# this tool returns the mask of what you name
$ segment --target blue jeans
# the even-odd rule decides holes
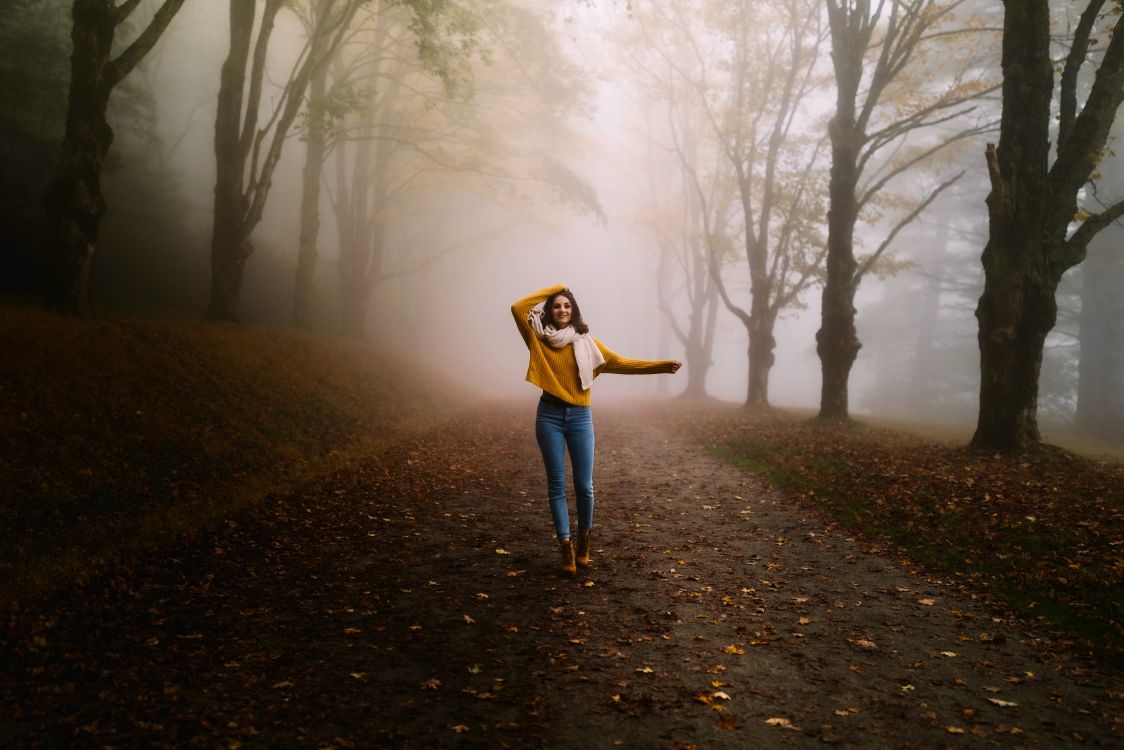
[[[569,516],[566,494],[565,452],[569,451],[573,476],[579,529],[585,531],[592,528],[594,500],[592,476],[594,456],[594,433],[591,410],[588,406],[561,406],[542,401],[538,405],[536,420],[536,436],[543,457],[547,478],[548,497],[555,530],[559,540],[570,537]]]

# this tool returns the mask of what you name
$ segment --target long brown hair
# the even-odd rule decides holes
[[[567,289],[556,293],[547,298],[544,309],[547,314],[549,324],[557,328],[558,327],[553,314],[553,303],[558,296],[564,296],[570,301],[572,309],[571,316],[571,324],[577,333],[581,334],[585,334],[589,332],[589,327],[584,321],[577,303],[571,291]]]

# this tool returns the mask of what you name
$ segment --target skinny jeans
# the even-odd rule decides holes
[[[566,493],[565,453],[569,453],[574,485],[579,530],[586,531],[592,528],[594,501],[592,476],[594,456],[594,431],[590,406],[561,405],[540,399],[536,417],[536,438],[542,454],[547,478],[548,497],[555,531],[559,539],[570,538],[569,510]]]

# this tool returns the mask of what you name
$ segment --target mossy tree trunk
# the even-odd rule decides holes
[[[1093,0],[1085,6],[1060,78],[1057,156],[1051,166],[1050,128],[1053,120],[1054,70],[1050,54],[1050,8],[1047,0],[1012,0],[1005,3],[1003,50],[1003,108],[998,148],[989,145],[986,155],[992,190],[988,198],[989,238],[981,258],[986,282],[976,310],[981,368],[979,418],[971,446],[981,449],[1021,452],[1034,449],[1040,441],[1037,419],[1038,385],[1045,339],[1057,320],[1055,291],[1063,273],[1084,259],[1088,243],[1102,228],[1124,214],[1124,200],[1108,206],[1102,213],[1087,216],[1073,233],[1069,228],[1078,212],[1078,191],[1088,183],[1106,143],[1114,117],[1124,97],[1124,39],[1119,20],[1103,54],[1090,55],[1091,33],[1104,10],[1105,0]],[[1077,81],[1080,70],[1092,57],[1101,60],[1083,107],[1078,112]]]

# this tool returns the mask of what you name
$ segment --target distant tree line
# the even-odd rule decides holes
[[[965,267],[977,302],[978,426],[972,443],[976,448],[1024,452],[1037,446],[1040,378],[1047,337],[1056,327],[1058,287],[1064,272],[1084,261],[1090,241],[1124,214],[1120,180],[1107,179],[1112,125],[1124,94],[1124,45],[1120,3],[1097,0],[1053,8],[1044,0],[995,4],[965,0],[793,0],[764,4],[741,0],[714,0],[689,13],[673,2],[653,2],[634,10],[641,50],[629,54],[642,79],[666,104],[652,138],[677,157],[683,171],[681,212],[658,208],[661,257],[678,257],[684,284],[662,283],[663,307],[689,353],[709,351],[713,324],[699,325],[706,306],[691,253],[705,252],[717,292],[749,333],[748,406],[766,406],[776,317],[799,305],[810,280],[822,286],[821,326],[815,340],[822,367],[820,420],[848,420],[850,372],[861,347],[855,323],[855,294],[868,273],[891,274],[903,267],[887,251],[913,233],[907,230],[965,177],[990,186],[983,264]],[[1080,337],[1080,365],[1054,368],[1049,399],[1068,377],[1081,427],[1097,435],[1118,435],[1124,420],[1124,379],[1113,369],[1124,346],[1110,301],[1121,297],[1111,263],[1088,275],[1068,327],[1073,341]],[[942,294],[936,281],[918,299],[918,354],[909,394],[923,401],[924,360],[937,354],[931,345]],[[737,267],[748,271],[749,306],[734,303],[726,279]],[[834,93],[835,110],[818,114],[802,101],[810,90]],[[689,324],[680,324],[670,298],[687,291]],[[861,222],[864,241],[877,243],[859,252],[854,236]],[[816,158],[825,138],[831,158]],[[1121,257],[1106,248],[1094,258]]]
[[[1091,0],[1052,7],[1048,0],[1007,0],[1001,9],[980,0],[708,0],[688,13],[681,3],[653,0],[628,12],[626,63],[648,93],[650,139],[674,158],[675,168],[651,188],[650,228],[660,250],[660,306],[688,353],[690,393],[704,394],[719,302],[744,325],[748,337],[747,406],[768,406],[776,321],[820,285],[821,421],[849,419],[849,376],[861,348],[856,326],[856,293],[865,276],[899,270],[891,249],[964,178],[987,184],[987,229],[976,310],[979,369],[978,421],[973,447],[1021,452],[1037,446],[1043,363],[1049,337],[1080,341],[1075,410],[1083,427],[1097,434],[1118,435],[1124,412],[1121,395],[1120,252],[1107,238],[1124,211],[1110,139],[1124,92],[1124,38],[1119,1]],[[393,238],[420,204],[418,194],[451,182],[500,202],[525,199],[513,185],[527,181],[559,202],[596,215],[602,211],[593,189],[541,144],[566,133],[516,135],[536,128],[520,111],[530,108],[559,122],[584,105],[580,75],[560,53],[544,20],[521,5],[460,0],[231,0],[226,6],[229,43],[217,88],[213,138],[217,172],[211,214],[208,319],[237,321],[245,270],[281,159],[300,135],[304,150],[297,262],[292,283],[292,321],[306,326],[313,306],[325,204],[338,247],[337,284],[342,330],[363,336],[374,292],[383,281],[417,270],[461,243],[395,256]],[[174,24],[185,0],[12,0],[0,7],[0,38],[8,53],[0,64],[0,143],[4,290],[36,290],[54,307],[83,316],[91,313],[90,285],[103,259],[130,257],[101,250],[105,213],[164,216],[166,236],[191,237],[174,173],[151,145],[159,140],[153,94],[135,72]],[[303,25],[303,47],[278,70],[277,20],[289,13]],[[918,340],[932,339],[942,294],[938,284],[921,295]],[[1062,276],[1085,263],[1081,286],[1061,295],[1080,301],[1057,331]],[[130,198],[109,204],[103,190],[128,163]],[[472,106],[482,90],[499,101],[515,92],[505,108]],[[672,300],[682,293],[689,303],[686,321]],[[161,251],[149,246],[131,256],[136,263]],[[131,245],[146,244],[136,221]]]

